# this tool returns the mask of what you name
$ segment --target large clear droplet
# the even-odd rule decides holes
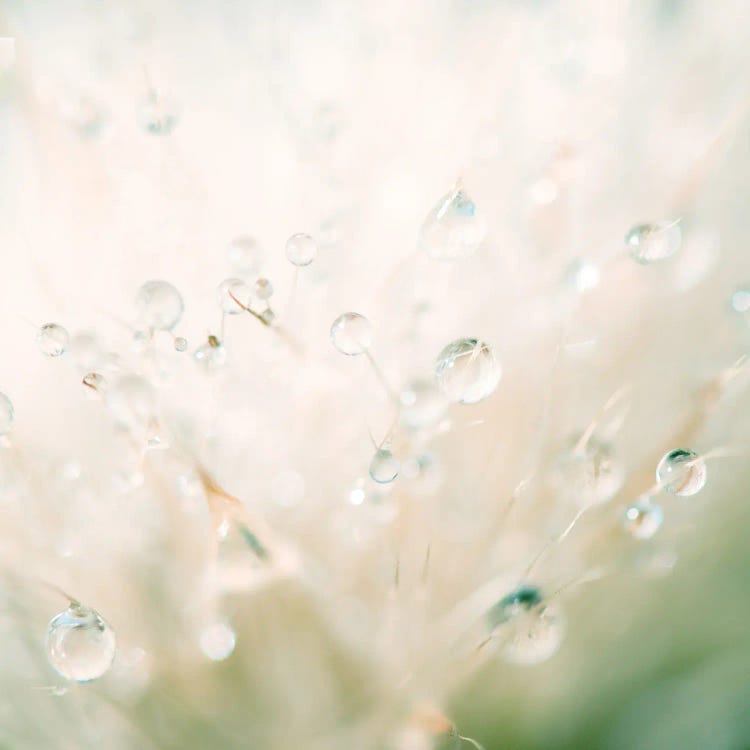
[[[561,451],[552,469],[551,476],[553,484],[560,495],[573,502],[581,508],[606,502],[612,499],[621,488],[624,480],[624,469],[614,456],[611,446],[593,436],[582,442],[578,436],[568,441]]]
[[[486,223],[473,201],[459,184],[457,185],[436,204],[425,219],[420,230],[419,239],[420,248],[433,258],[445,260],[454,260],[468,257],[474,254],[485,238],[487,231]]]
[[[139,326],[145,329],[169,331],[173,329],[181,319],[184,308],[182,297],[176,288],[168,282],[161,280],[152,280],[143,284],[136,295],[136,304]]]
[[[654,536],[661,526],[663,521],[663,511],[661,506],[651,501],[649,497],[644,497],[626,509],[623,521],[626,529],[635,539],[649,539]]]
[[[369,348],[372,342],[372,328],[368,319],[356,312],[348,312],[339,316],[333,323],[330,330],[330,338],[335,348],[343,354],[353,356],[362,354]]]
[[[312,263],[316,256],[317,252],[317,245],[313,237],[308,234],[298,233],[293,235],[287,240],[285,248],[287,259],[294,265],[298,267],[303,267]]]
[[[746,316],[750,321],[750,283],[737,288],[730,297],[730,305],[733,311],[739,314]]]
[[[47,654],[50,664],[60,675],[69,680],[77,682],[86,682],[99,678],[109,670],[114,660],[116,649],[116,639],[111,627],[96,610],[84,606],[79,603],[72,603],[68,609],[54,617],[49,624],[47,638]]]
[[[471,338],[454,340],[444,348],[437,357],[435,371],[438,386],[450,401],[466,404],[476,403],[486,398],[494,391],[502,376],[502,369],[489,345],[479,340]]]
[[[526,612],[520,614],[513,622],[508,624],[513,632],[502,647],[502,656],[509,662],[524,665],[530,665],[540,663],[549,659],[558,651],[565,634],[565,620],[559,609],[550,605],[535,607]],[[503,638],[502,634],[498,637]]]
[[[672,220],[634,226],[627,234],[625,240],[632,258],[642,264],[647,264],[668,258],[675,254],[679,250],[682,240],[682,234],[679,221]]]
[[[242,314],[250,305],[251,292],[248,285],[240,279],[234,278],[224,279],[218,287],[217,292],[217,298],[223,312],[230,315]]]
[[[667,453],[658,464],[656,471],[656,480],[660,487],[669,493],[681,496],[692,496],[699,492],[706,484],[707,473],[705,460],[696,452],[686,449],[676,449]]]
[[[0,436],[8,434],[10,432],[14,418],[14,408],[12,403],[8,397],[4,394],[0,392]]]
[[[67,330],[58,324],[52,323],[48,323],[41,327],[37,336],[37,342],[41,351],[46,355],[52,357],[56,357],[60,356],[66,351],[69,341],[69,336]]]
[[[491,608],[487,615],[488,626],[493,630],[502,624],[514,619],[525,612],[528,612],[542,603],[541,591],[538,587],[531,585],[522,585],[507,595]]]
[[[369,468],[369,475],[376,483],[385,484],[392,482],[398,475],[400,464],[399,460],[394,456],[390,450],[382,449],[378,449],[373,456]]]

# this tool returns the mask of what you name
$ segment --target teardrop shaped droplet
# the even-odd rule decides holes
[[[450,192],[443,196],[426,217],[420,230],[419,245],[430,257],[443,260],[452,260],[466,258],[474,254],[486,237],[487,229],[486,223],[474,202],[460,185],[456,185]]]

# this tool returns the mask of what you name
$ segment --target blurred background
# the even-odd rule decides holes
[[[455,738],[414,723],[416,708],[427,703],[486,748],[730,749],[750,747],[750,587],[749,566],[750,400],[745,369],[723,380],[750,345],[750,255],[746,243],[750,148],[750,8],[740,0],[625,0],[610,3],[501,0],[127,2],[0,0],[0,338],[0,389],[14,403],[15,423],[2,452],[0,743],[6,748],[384,748],[404,750],[451,747]],[[533,582],[565,608],[565,638],[548,661],[530,666],[471,656],[483,626],[467,621],[456,644],[437,627],[471,592],[500,579],[497,598],[520,582],[542,548]],[[101,611],[117,633],[118,651],[111,672],[91,685],[69,685],[48,666],[44,643],[48,620],[66,604],[42,579]],[[433,379],[434,360],[445,344],[464,335],[488,341],[504,369],[497,391],[479,405],[438,405],[436,420],[404,418],[404,394]],[[584,516],[564,543],[546,548],[575,515],[555,468],[570,435],[580,435],[595,420],[625,476],[616,495]],[[282,560],[267,577],[243,561],[216,577],[215,506],[201,468],[268,528]],[[162,451],[140,452],[100,402],[85,398],[80,379],[94,361],[110,382],[134,372],[154,387]],[[706,487],[692,498],[659,494],[665,521],[653,539],[635,541],[624,529],[623,510],[651,487],[660,456],[674,447],[709,455]],[[472,257],[440,262],[419,246],[426,218],[459,179],[487,228]],[[143,343],[133,300],[148,279],[167,279],[183,295],[184,315],[172,333],[187,338],[189,352],[176,352],[166,331]],[[261,275],[274,285],[271,303],[288,340],[248,316],[222,315],[216,286],[236,275],[251,284]],[[624,242],[632,226],[680,219],[680,251],[656,264],[635,263]],[[363,357],[343,357],[328,341],[332,320],[350,309],[366,315],[373,327],[372,355],[387,389]],[[386,487],[367,476],[373,447],[388,439],[401,460],[402,476]],[[63,325],[73,338],[63,358],[44,357],[36,335],[48,321]],[[286,239],[307,232],[318,244],[314,263],[296,269],[285,254]],[[221,338],[227,364],[208,374],[193,359],[210,334]],[[231,623],[229,657],[206,646],[206,628]],[[625,393],[603,427],[603,406],[617,393]],[[236,237],[247,238],[238,262]]]

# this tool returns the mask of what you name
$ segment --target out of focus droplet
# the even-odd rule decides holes
[[[672,220],[634,226],[626,236],[625,240],[632,258],[642,264],[647,264],[668,258],[675,254],[679,250],[682,240],[682,234],[679,221]]]
[[[262,258],[261,249],[259,243],[253,238],[246,235],[242,235],[237,237],[230,242],[227,248],[227,258],[232,268],[241,275],[245,276],[254,274],[259,270]]]
[[[10,432],[14,418],[14,408],[12,403],[8,397],[4,394],[0,392],[0,436],[6,435]]]
[[[745,315],[750,314],[750,284],[737,288],[730,297],[730,305],[733,311],[740,314]]]
[[[540,606],[522,614],[507,626],[513,628],[513,633],[508,641],[503,645],[501,653],[505,660],[516,664],[529,665],[540,663],[549,659],[558,651],[565,634],[565,622],[561,612],[556,607],[548,606]]]
[[[213,372],[221,368],[226,362],[226,350],[219,340],[214,336],[209,336],[207,342],[194,351],[194,360],[207,372]]]
[[[174,349],[178,352],[185,352],[188,348],[188,342],[186,338],[182,337],[176,337],[174,340]]]
[[[656,479],[660,487],[669,493],[681,496],[691,496],[696,494],[705,486],[707,475],[705,460],[694,451],[686,449],[676,449],[667,453],[658,464],[656,471]]]
[[[152,280],[143,284],[136,295],[136,305],[138,320],[138,325],[147,330],[172,330],[181,320],[184,308],[182,297],[176,288],[171,284],[162,280]]]
[[[399,460],[394,456],[390,450],[382,449],[378,449],[373,456],[369,468],[369,475],[376,483],[385,484],[392,482],[398,475],[400,464]]]
[[[272,297],[274,290],[270,281],[265,278],[258,278],[253,287],[253,292],[256,297],[262,301],[266,301]]]
[[[221,661],[226,659],[233,653],[236,643],[236,636],[231,627],[224,623],[215,623],[204,629],[200,636],[200,643],[201,649],[207,658],[213,661]]]
[[[330,338],[335,348],[343,354],[353,356],[362,354],[369,348],[372,342],[372,328],[368,319],[356,312],[347,312],[337,317],[330,329]]]
[[[317,253],[317,246],[313,237],[307,234],[302,233],[298,233],[293,235],[287,240],[285,248],[287,259],[294,265],[300,267],[306,266],[313,262]]]
[[[444,348],[437,357],[435,368],[436,382],[449,401],[466,404],[476,403],[486,398],[495,390],[502,376],[502,369],[489,345],[472,337],[453,341]]]
[[[487,616],[488,625],[492,631],[500,625],[513,619],[525,612],[529,611],[542,603],[541,591],[538,587],[531,585],[522,585],[507,595],[491,608]]]
[[[438,423],[445,412],[448,404],[442,393],[433,381],[426,380],[415,380],[406,387],[400,394],[400,402],[401,406],[400,415],[402,422],[407,426],[413,429],[420,429],[434,426]]]
[[[46,355],[52,357],[57,357],[61,355],[66,351],[69,341],[69,336],[67,330],[58,324],[52,323],[48,323],[41,327],[37,336],[37,342],[41,351]]]
[[[564,282],[567,287],[580,294],[584,293],[593,289],[599,284],[600,278],[600,272],[598,267],[588,260],[581,258],[576,258],[568,266],[564,274]]]
[[[110,669],[116,652],[116,641],[114,633],[109,624],[94,610],[74,602],[68,609],[54,617],[49,624],[47,638],[47,654],[50,664],[60,675],[69,680],[77,682],[86,682],[99,678]]]
[[[240,279],[236,278],[230,278],[222,281],[217,290],[217,298],[223,312],[230,315],[235,315],[245,312],[244,308],[249,307],[251,294],[250,289],[246,283]]]
[[[433,258],[445,260],[454,260],[468,257],[474,254],[485,238],[487,231],[486,223],[473,201],[461,186],[456,186],[453,190],[441,198],[425,219],[420,230],[419,239],[420,248]]]
[[[171,134],[177,125],[179,118],[179,109],[172,97],[155,89],[151,89],[141,102],[139,109],[139,117],[141,125],[146,132],[153,135],[164,136]]]
[[[89,372],[83,377],[82,382],[88,393],[93,396],[100,397],[104,392],[106,388],[106,380],[103,375],[95,372]]]
[[[663,509],[657,504],[652,502],[649,498],[645,498],[630,506],[626,510],[624,514],[624,524],[627,531],[634,537],[638,539],[649,539],[654,536],[661,526],[663,521]]]

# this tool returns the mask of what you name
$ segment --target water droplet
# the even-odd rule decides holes
[[[489,345],[479,340],[471,338],[454,340],[444,348],[437,357],[435,371],[438,386],[450,401],[466,404],[476,403],[486,398],[495,390],[502,376],[502,369]]]
[[[400,393],[400,402],[401,406],[400,415],[401,421],[407,426],[413,429],[420,429],[435,426],[440,420],[445,412],[448,405],[445,398],[434,382],[427,380],[414,380]]]
[[[49,323],[42,326],[37,336],[37,340],[40,350],[46,355],[52,357],[56,357],[60,356],[65,352],[69,342],[69,336],[67,330],[58,324],[53,323]]]
[[[111,627],[96,610],[84,606],[78,603],[72,603],[68,609],[54,617],[49,624],[47,638],[47,653],[50,664],[60,675],[69,680],[77,682],[86,682],[99,678],[109,670],[113,662],[116,650],[116,639]]]
[[[581,258],[577,258],[570,263],[564,274],[564,282],[567,287],[580,294],[584,293],[593,289],[599,284],[600,278],[600,272],[598,267],[588,260]]]
[[[152,280],[143,284],[136,295],[136,306],[139,325],[148,330],[172,330],[182,318],[184,307],[182,297],[176,288],[168,282],[161,280]]]
[[[287,240],[285,248],[287,258],[294,266],[303,267],[309,265],[315,259],[317,252],[317,245],[313,237],[307,234],[302,233],[298,233],[293,235]]]
[[[696,494],[705,486],[707,475],[705,460],[692,450],[682,449],[676,449],[667,453],[658,464],[656,471],[656,479],[660,487],[669,493],[681,496],[691,496]]]
[[[259,299],[265,301],[271,298],[273,294],[273,287],[270,281],[265,278],[260,278],[256,280],[253,290],[254,295]]]
[[[186,338],[182,337],[176,337],[174,340],[174,349],[178,352],[183,352],[187,351],[188,347],[188,342]]]
[[[265,308],[260,314],[261,319],[266,325],[270,326],[274,323],[276,319],[276,315],[271,308]]]
[[[168,95],[152,88],[142,101],[139,110],[140,123],[146,132],[153,135],[164,136],[171,134],[177,125],[179,118],[179,110],[175,101]]]
[[[347,312],[337,317],[330,329],[330,338],[335,348],[343,354],[353,356],[362,354],[369,348],[372,342],[372,328],[368,319],[356,312]]]
[[[663,511],[660,505],[652,502],[649,497],[644,497],[626,509],[623,520],[626,530],[634,537],[638,539],[649,539],[654,536],[661,526],[663,521]]]
[[[234,268],[236,272],[242,275],[251,275],[257,272],[260,268],[262,257],[260,246],[256,240],[249,236],[244,235],[235,238],[229,244],[227,248],[227,257],[230,265]]]
[[[736,312],[743,315],[747,315],[750,320],[750,285],[744,285],[736,289],[731,296],[730,301],[731,308]]]
[[[86,95],[82,95],[76,98],[72,98],[63,103],[62,112],[64,118],[82,139],[94,140],[104,133],[109,121],[108,113],[105,107],[92,98]]]
[[[209,336],[207,342],[197,349],[194,353],[195,361],[207,372],[213,372],[221,368],[226,362],[226,351],[224,347],[215,336]]]
[[[243,305],[245,308],[249,307],[251,294],[250,289],[246,283],[240,279],[234,278],[230,278],[225,280],[217,287],[217,298],[222,310],[229,315],[236,315],[244,312]]]
[[[71,337],[68,349],[77,367],[86,372],[95,370],[103,360],[102,351],[98,341],[94,334],[86,332],[81,332]]]
[[[420,230],[419,241],[420,248],[433,258],[449,260],[465,258],[473,254],[485,239],[487,229],[485,221],[474,203],[461,186],[457,185],[436,204],[424,221]]]
[[[95,372],[89,372],[83,377],[82,382],[88,394],[94,397],[100,397],[106,389],[107,383],[103,375]]]
[[[201,649],[207,658],[213,661],[221,661],[226,659],[233,653],[236,643],[236,636],[231,627],[224,623],[215,623],[204,629],[200,636],[200,643]]]
[[[4,394],[0,392],[0,436],[6,435],[10,432],[14,418],[14,408],[12,403],[8,397]]]
[[[675,254],[680,248],[682,236],[679,220],[672,220],[634,226],[627,234],[625,240],[632,258],[643,265],[668,258]]]
[[[380,484],[386,484],[392,482],[398,475],[400,464],[399,460],[394,456],[390,450],[382,449],[378,449],[373,456],[369,468],[369,473],[371,478],[376,482]]]
[[[614,456],[610,445],[590,435],[582,446],[580,436],[575,436],[565,445],[552,469],[551,477],[553,484],[558,492],[581,508],[606,502],[613,498],[622,486],[624,479],[624,470]]]
[[[502,655],[506,661],[518,664],[527,665],[538,664],[551,658],[559,649],[565,634],[565,620],[558,608],[550,606],[539,606],[519,615],[510,625],[513,630],[511,637],[502,647]]]
[[[500,625],[514,619],[523,613],[528,612],[542,603],[541,591],[538,587],[531,585],[522,585],[504,597],[490,609],[487,615],[488,624],[491,630],[495,630]]]

